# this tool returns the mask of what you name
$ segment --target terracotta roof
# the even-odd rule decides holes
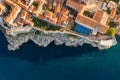
[[[109,17],[109,15],[105,12],[101,10],[98,10],[95,14],[93,18],[95,20],[99,23],[106,25],[106,23]]]
[[[70,18],[68,17],[69,11],[67,9],[63,8],[62,8],[59,19],[58,18],[57,24],[58,26],[62,26],[64,22],[65,23],[70,21],[68,19]],[[67,25],[67,24],[66,23],[66,25]]]
[[[28,10],[29,12],[33,12],[35,8],[35,6],[31,5]]]
[[[79,11],[79,8],[80,10],[83,5],[78,2],[78,0],[67,0],[66,5],[78,11]]]
[[[116,15],[114,21],[120,23],[120,14],[118,15]]]
[[[63,15],[68,15],[69,14],[69,10],[68,10],[64,8],[62,8],[61,13],[65,14]]]
[[[17,3],[18,4],[24,9],[28,9],[30,5],[31,5],[34,0],[18,0]]]
[[[26,17],[24,21],[24,23],[29,24],[27,25],[33,26],[34,24],[31,20],[31,14],[27,12]]]
[[[6,9],[6,8],[1,2],[0,5],[0,16]]]
[[[34,0],[34,2],[39,2],[39,0]]]
[[[60,3],[58,3],[54,10],[56,13],[60,13],[62,6],[62,4]]]
[[[42,19],[43,20],[46,18],[41,14],[39,14],[38,18]]]
[[[20,16],[19,17],[23,19],[25,19],[27,14],[27,11],[23,10],[22,9]]]
[[[11,6],[16,6],[16,4],[10,0],[4,0],[2,1]]]
[[[55,17],[55,14],[49,11],[46,11],[45,14],[45,19],[51,23],[56,24],[56,23],[58,19],[59,18]]]
[[[15,6],[8,16],[7,16],[5,20],[7,24],[8,23],[11,24],[12,23],[19,13],[21,9],[21,7],[17,6]]]
[[[110,14],[110,17],[113,18],[114,18],[116,14],[117,8],[113,8]]]
[[[18,4],[24,9],[27,9],[29,7],[21,3]]]
[[[53,14],[53,13],[49,11],[45,11],[44,16],[48,19],[52,18]]]
[[[43,4],[44,6],[44,2],[43,1],[39,1],[38,3],[37,10],[36,8],[33,12],[37,17],[39,15],[42,10]]]
[[[23,24],[24,23],[18,21],[16,22],[18,26],[22,26]]]
[[[24,22],[29,25],[32,26],[35,24],[33,22],[29,20],[25,20]]]
[[[22,10],[20,15],[17,21],[18,26],[19,25],[23,25],[23,23],[27,24],[31,26],[35,25],[34,24],[31,20],[31,14],[25,10]],[[22,19],[22,20],[21,21],[21,19]]]

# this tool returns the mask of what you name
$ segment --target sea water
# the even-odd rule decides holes
[[[0,80],[120,80],[120,45],[119,41],[117,45],[106,50],[98,50],[98,49],[86,44],[84,46],[80,47],[67,47],[64,45],[57,46],[52,43],[47,47],[46,48],[37,46],[31,41],[30,41],[22,46],[21,46],[19,50],[13,51],[9,51],[7,48],[8,43],[2,32],[0,32]]]

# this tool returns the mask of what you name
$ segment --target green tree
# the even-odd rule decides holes
[[[104,0],[104,2],[109,2],[111,0]]]
[[[33,4],[36,8],[38,5],[38,3],[34,2],[33,3]]]
[[[108,8],[107,11],[108,14],[112,13],[111,12],[110,8]]]
[[[117,3],[120,1],[118,0],[111,0]]]
[[[114,37],[116,33],[116,29],[112,27],[110,28],[109,29],[107,33],[110,37]]]
[[[84,13],[83,14],[88,17],[92,18],[93,16],[93,14],[92,13],[88,11],[84,11]]]

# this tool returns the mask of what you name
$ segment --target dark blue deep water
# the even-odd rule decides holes
[[[8,51],[7,46],[8,44],[2,32],[0,32],[0,80],[120,80],[120,43],[119,43],[115,46],[107,50],[105,50],[101,51],[96,48],[94,48],[89,45],[85,45],[82,47],[75,47],[77,48],[71,47],[67,47],[63,45],[59,46],[55,46],[52,42],[47,48],[39,47],[36,45],[31,41],[30,41],[22,46],[21,47],[19,50],[15,51]]]

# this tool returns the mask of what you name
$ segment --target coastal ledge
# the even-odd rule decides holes
[[[75,46],[73,47],[82,46],[84,44],[89,44],[93,46],[94,47],[98,47],[98,49],[103,50],[101,49],[106,49],[111,48],[109,47],[113,46],[117,44],[117,42],[115,38],[111,39],[110,43],[112,40],[113,42],[112,41],[111,46],[110,45],[106,45],[99,44],[102,42],[98,42],[90,41],[89,40],[85,38],[68,36],[68,34],[64,33],[44,33],[44,32],[33,29],[28,33],[21,33],[16,36],[12,36],[5,34],[6,37],[9,44],[8,47],[9,50],[14,50],[19,49],[22,44],[26,43],[30,40],[32,41],[36,44],[40,46],[46,47],[47,46],[52,42],[53,42],[53,40],[56,45],[60,45],[65,44],[67,46]],[[103,41],[102,43],[105,42],[105,44],[106,44],[107,41]]]

